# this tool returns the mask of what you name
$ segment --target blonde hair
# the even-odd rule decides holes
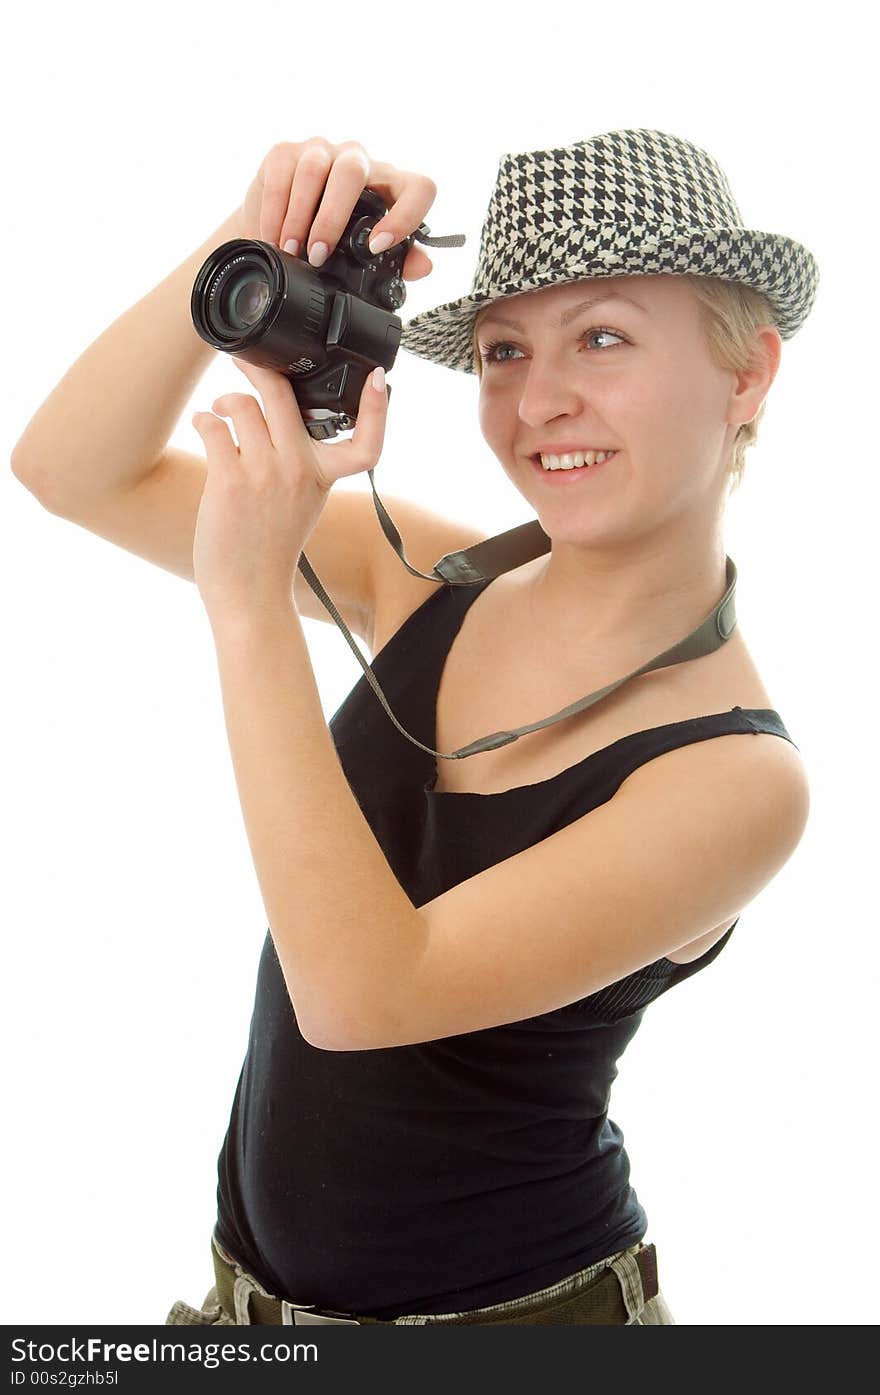
[[[776,325],[776,316],[772,304],[764,294],[740,283],[720,278],[685,274],[681,278],[690,284],[698,301],[700,318],[711,357],[718,367],[731,371],[745,370],[762,351],[756,335],[757,328],[764,324]],[[746,450],[757,442],[758,428],[764,415],[767,400],[766,396],[753,419],[737,428],[726,470],[729,496],[740,486],[744,474]],[[480,377],[482,366],[477,345],[477,325],[475,320],[472,347],[474,372]]]

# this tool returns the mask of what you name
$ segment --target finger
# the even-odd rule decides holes
[[[209,466],[223,470],[239,465],[240,455],[225,422],[211,413],[201,412],[192,416],[192,423],[204,443]]]
[[[292,154],[290,145],[277,145],[271,150],[265,159],[262,171],[263,183],[259,219],[261,240],[280,246],[279,234],[290,200],[291,183],[296,164],[291,165]]]
[[[348,477],[374,467],[379,461],[384,442],[387,417],[388,393],[385,385],[378,392],[374,386],[374,375],[370,372],[362,390],[355,428],[351,438],[346,442],[334,445],[318,445],[317,452],[321,470],[329,487],[336,479]]]
[[[291,383],[283,373],[251,364],[239,359],[234,359],[235,364],[259,392],[263,400],[265,416],[270,439],[277,449],[285,441],[300,447],[312,439],[309,435]]]
[[[434,269],[432,259],[416,244],[412,244],[404,260],[401,270],[402,279],[412,281],[421,279],[429,274]]]
[[[283,221],[278,231],[278,245],[283,248],[286,241],[293,237],[297,240],[301,252],[304,247],[309,229],[333,162],[333,149],[324,138],[315,138],[304,145],[298,158],[289,188],[287,207],[283,215]]]
[[[369,157],[363,147],[354,141],[337,147],[322,198],[307,235],[308,258],[316,244],[323,241],[328,250],[327,255],[332,254],[349,222],[353,210],[363,190],[367,185],[371,166]]]
[[[260,405],[255,398],[243,394],[229,393],[217,398],[213,405],[213,411],[220,417],[229,417],[234,425],[240,452],[245,459],[255,462],[263,461],[275,447]]]
[[[414,172],[398,170],[391,166],[373,163],[367,185],[384,195],[388,208],[386,213],[375,225],[370,236],[370,243],[383,232],[392,233],[394,240],[391,247],[416,230],[423,221],[437,194],[437,186],[429,177]]]

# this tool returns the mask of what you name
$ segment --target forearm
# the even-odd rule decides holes
[[[281,969],[303,1034],[314,1044],[329,1049],[369,1049],[371,1041],[389,1038],[388,1014],[414,975],[427,939],[424,924],[391,869],[345,778],[322,710],[300,618],[292,606],[289,611],[213,625],[229,743],[250,848]]]
[[[216,352],[197,335],[191,321],[190,298],[195,276],[212,249],[240,233],[241,212],[237,209],[184,261],[159,284],[124,313],[83,352],[39,408],[13,450],[12,463],[15,473],[48,504],[61,506],[134,484],[147,475],[162,453],[182,413]]]

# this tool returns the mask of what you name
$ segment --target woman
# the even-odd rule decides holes
[[[729,589],[721,518],[788,338],[810,311],[818,276],[810,253],[783,237],[745,231],[722,171],[703,150],[660,132],[624,130],[565,149],[504,158],[487,215],[473,295],[414,317],[403,346],[435,362],[480,375],[480,429],[550,540],[550,550],[475,587],[408,582],[378,618],[373,668],[396,716],[426,751],[453,752],[483,733],[528,725],[619,679],[600,704],[517,741],[438,766],[397,732],[362,679],[329,724],[338,756],[369,831],[330,776],[328,752],[310,761],[321,718],[313,690],[287,714],[306,735],[289,775],[306,768],[329,802],[322,838],[337,829],[332,865],[314,838],[310,850],[328,876],[352,860],[346,885],[317,916],[324,885],[317,869],[300,904],[307,917],[279,948],[267,935],[249,1046],[220,1163],[214,1289],[195,1319],[178,1305],[167,1320],[671,1324],[620,1134],[605,1112],[617,1061],[653,998],[715,960],[743,908],[793,853],[805,826],[809,798],[802,764],[737,629],[698,659],[640,670],[696,628]],[[273,642],[248,615],[247,585],[229,582],[218,526],[203,561],[227,691]],[[385,408],[366,391],[361,418],[338,477],[377,463]],[[231,475],[234,449],[222,424],[198,418],[208,451]],[[267,430],[284,435],[280,384],[244,370],[267,395]],[[303,1040],[289,1005],[322,993],[325,1001]],[[306,660],[298,643],[274,652],[301,669],[288,688],[302,688]],[[322,957],[304,944],[315,927],[338,944]],[[313,459],[303,432],[290,431],[290,457]],[[398,883],[420,916],[408,919],[394,892]],[[257,769],[241,738],[241,771]],[[376,866],[377,843],[392,872]]]
[[[232,394],[194,418],[208,455],[193,547],[193,571],[213,629],[231,749],[248,836],[271,927],[264,942],[248,1047],[219,1160],[218,1216],[211,1249],[216,1281],[199,1310],[176,1301],[166,1323],[672,1324],[621,1135],[606,1111],[619,1060],[651,1001],[719,956],[744,908],[790,857],[804,830],[810,800],[803,765],[734,623],[732,572],[722,539],[722,516],[780,361],[780,348],[809,314],[819,277],[810,252],[785,237],[745,229],[722,170],[704,150],[659,131],[607,133],[564,149],[504,156],[488,209],[472,295],[418,315],[404,327],[404,348],[478,378],[481,431],[539,521],[526,556],[466,585],[400,567],[376,599],[372,668],[399,727],[361,679],[326,727],[291,591],[296,568],[338,478],[372,470],[381,455],[387,400],[367,379],[352,440],[333,446],[310,439],[286,378],[239,363],[264,400]],[[381,187],[369,157],[342,179],[337,148],[306,142],[284,179],[261,185],[259,236],[308,244],[311,263],[333,212],[338,237],[363,187]],[[397,241],[417,229],[427,209],[424,184],[408,186],[376,227]],[[529,734],[461,756],[481,736],[526,728]],[[334,192],[307,233],[324,180]],[[409,272],[425,271],[414,247]]]

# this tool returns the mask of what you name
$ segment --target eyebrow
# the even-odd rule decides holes
[[[586,310],[614,299],[622,300],[633,306],[642,313],[647,313],[643,307],[622,292],[612,291],[591,298],[579,303],[561,316],[559,320],[550,326],[554,328],[565,328],[578,316]],[[480,327],[485,323],[490,321],[516,330],[521,332],[525,332],[524,326],[519,322],[502,317],[490,310],[484,317]]]

